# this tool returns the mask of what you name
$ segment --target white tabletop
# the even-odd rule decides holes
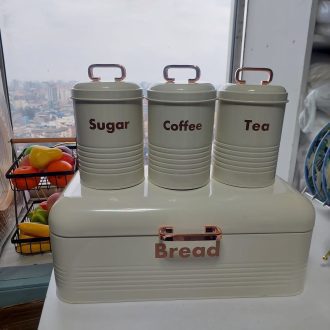
[[[52,275],[38,329],[52,330],[77,329],[115,329],[172,330],[199,329],[203,330],[214,329],[235,329],[256,330],[260,329],[275,330],[305,330],[330,330],[330,260],[326,264],[322,262],[322,256],[330,247],[330,208],[324,207],[314,202],[317,215],[313,235],[304,292],[297,296],[292,297],[228,299],[193,300],[150,302],[91,304],[70,304],[62,302],[57,298],[54,274]]]

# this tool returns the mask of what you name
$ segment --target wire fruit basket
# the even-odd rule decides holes
[[[48,252],[51,252],[51,246],[50,237],[29,237],[21,233],[18,227],[15,230],[13,235],[11,239],[11,243],[14,244],[16,252],[25,255],[36,254]],[[30,222],[28,214],[37,208],[39,204],[46,199],[42,199],[40,200],[36,200],[31,203],[23,217],[21,223]]]
[[[71,179],[78,168],[78,164],[76,150],[76,138],[21,138],[11,140],[13,162],[6,173],[6,177],[9,181],[14,194],[14,200],[16,223],[16,228],[11,238],[11,242],[15,247],[16,252],[25,255],[30,255],[51,252],[51,244],[49,235],[30,235],[19,229],[21,223],[30,223],[30,214],[39,208],[39,204],[47,200],[50,195],[55,192],[61,192]],[[43,171],[37,170],[33,173],[17,173],[16,169],[22,167],[22,162],[26,154],[26,147],[17,157],[15,144],[50,144],[54,147],[61,145],[65,145],[70,151],[70,155],[73,159],[73,164],[70,170],[56,171]],[[20,195],[23,199],[23,209],[18,209],[18,201]]]
[[[74,159],[74,165],[72,170],[66,171],[42,172],[35,173],[17,174],[16,175],[15,170],[19,168],[21,162],[25,154],[26,149],[24,149],[18,157],[13,163],[9,169],[6,173],[6,178],[10,180],[10,185],[12,189],[17,191],[32,190],[49,189],[52,187],[62,188],[66,186],[76,171],[77,167],[76,146],[74,145],[66,145],[72,151],[72,155]]]

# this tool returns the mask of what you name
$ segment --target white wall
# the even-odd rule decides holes
[[[288,92],[289,103],[287,105],[282,134],[277,174],[285,180],[291,183],[293,178],[299,139],[298,115],[300,110],[300,106],[305,90],[312,45],[312,38],[314,31],[317,0],[248,0],[246,31],[243,58],[243,66],[268,67],[272,69],[274,73],[273,84],[284,86]],[[253,78],[250,74],[245,76],[247,83],[259,83],[261,77],[254,74]]]

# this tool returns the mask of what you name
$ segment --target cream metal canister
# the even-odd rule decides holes
[[[79,165],[82,183],[88,187],[98,189],[120,189],[136,185],[144,180],[143,133],[142,89],[136,84],[121,81],[126,77],[126,70],[122,65],[114,64],[94,64],[88,67],[88,74],[92,82],[76,84],[72,90],[72,95],[76,125]],[[104,82],[94,75],[93,70],[99,67],[120,68],[122,77],[115,78],[115,82]]]
[[[213,177],[220,182],[235,186],[246,187],[264,187],[270,185],[274,182],[279,148],[285,107],[287,100],[287,93],[284,87],[280,86],[269,85],[273,77],[273,71],[267,68],[241,68],[236,71],[236,84],[228,84],[220,91],[217,115],[217,121],[213,153]],[[258,85],[250,85],[240,78],[240,74],[244,71],[260,71],[268,73],[268,79],[263,81]]]
[[[182,190],[199,188],[209,182],[210,173],[211,151],[216,94],[215,88],[210,83],[197,83],[200,77],[200,70],[198,66],[190,65],[167,65],[163,72],[166,83],[153,86],[148,91],[148,127],[149,149],[149,178],[152,183],[165,188]],[[168,70],[176,68],[190,68],[196,71],[195,78],[189,79],[187,83],[175,83],[175,79],[168,76]]]

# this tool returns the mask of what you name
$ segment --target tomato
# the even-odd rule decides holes
[[[63,160],[52,161],[48,166],[47,165],[46,172],[60,172],[73,171],[73,166],[67,162]],[[65,187],[69,181],[70,181],[73,176],[72,174],[70,175],[64,175],[48,176],[48,179],[51,184],[56,186],[59,187]]]
[[[36,177],[16,178],[11,179],[12,182],[15,187],[20,190],[26,190],[35,188],[39,183],[40,181],[40,177],[34,176]],[[14,175],[21,174],[35,174],[39,173],[39,171],[31,166],[23,166],[16,168],[13,172]]]

